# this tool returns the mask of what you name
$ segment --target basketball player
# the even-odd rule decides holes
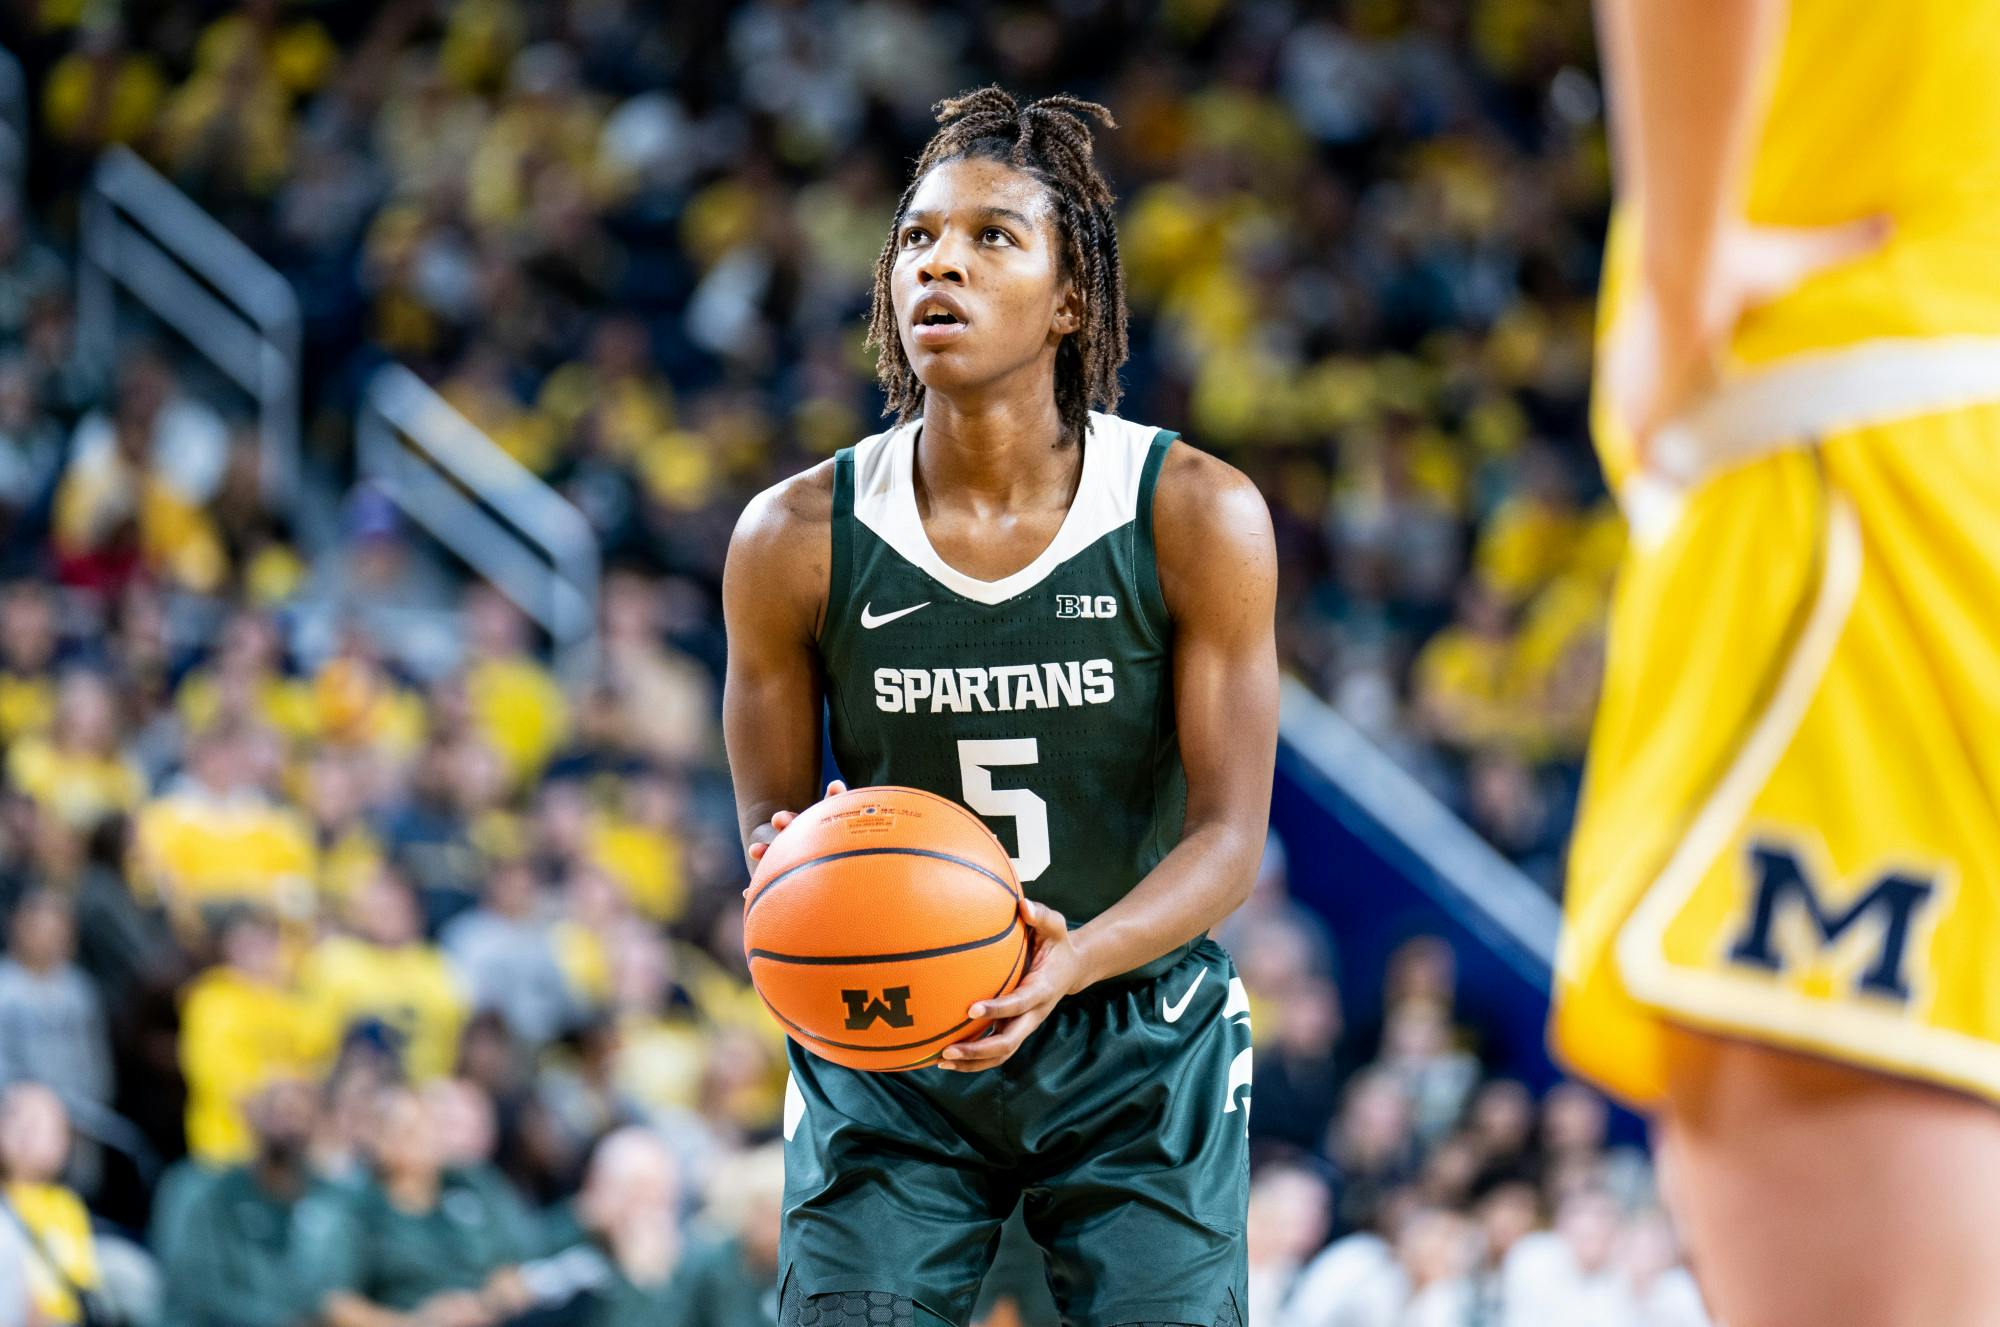
[[[1620,189],[1607,266],[1596,433],[1634,528],[1611,619],[1607,675],[1572,858],[1554,1040],[1571,1063],[1629,1101],[1660,1112],[1666,1174],[1713,1312],[1733,1327],[2000,1323],[2000,1110],[2000,563],[2000,5],[1987,0],[1603,0],[1600,7]]]
[[[899,204],[877,271],[870,333],[896,426],[761,494],[743,514],[729,553],[723,593],[730,644],[724,719],[739,812],[751,860],[818,791],[823,711],[841,772],[858,783],[913,785],[967,804],[1010,846],[1035,946],[1017,991],[966,1011],[1001,1021],[934,1067],[890,1075],[850,1071],[790,1047],[780,1322],[794,1325],[964,1324],[1004,1220],[1020,1200],[1066,1322],[1096,1327],[1138,1323],[1240,1324],[1244,1310],[1249,1034],[1247,1001],[1227,955],[1205,934],[1247,895],[1266,832],[1276,732],[1275,553],[1266,507],[1243,475],[1162,431],[1113,417],[1127,333],[1111,192],[1094,164],[1089,119],[1112,123],[1103,107],[1063,96],[1026,105],[991,87],[940,104],[940,125]]]

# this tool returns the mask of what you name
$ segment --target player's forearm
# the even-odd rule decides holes
[[[1621,191],[1638,206],[1644,277],[1663,301],[1694,298],[1721,225],[1742,217],[1750,157],[1760,128],[1772,59],[1783,33],[1788,0],[1600,0],[1599,16],[1615,126]]]
[[[1071,940],[1082,960],[1083,974],[1078,990],[1137,968],[1206,933],[1233,912],[1250,893],[1264,846],[1263,827],[1219,821],[1192,829],[1131,892],[1096,918],[1072,931]]]

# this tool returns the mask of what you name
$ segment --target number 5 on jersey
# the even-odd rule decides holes
[[[1011,859],[1019,882],[1025,884],[1038,878],[1051,864],[1047,809],[1044,799],[1024,788],[994,788],[990,767],[1038,764],[1038,743],[1036,738],[959,740],[958,748],[963,794],[966,805],[983,816],[1013,818],[1016,823],[1017,856]]]

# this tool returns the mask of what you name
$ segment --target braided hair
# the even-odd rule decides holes
[[[1128,351],[1127,313],[1114,217],[1115,196],[1094,162],[1091,119],[1114,129],[1117,124],[1105,106],[1066,95],[1047,96],[1024,107],[996,85],[939,102],[933,110],[941,127],[926,146],[897,205],[896,218],[876,265],[867,344],[877,354],[877,376],[899,425],[920,415],[926,391],[907,359],[899,334],[890,287],[901,220],[918,185],[932,167],[952,160],[982,158],[1009,164],[1040,181],[1049,193],[1062,252],[1063,272],[1076,282],[1083,308],[1079,329],[1061,340],[1056,355],[1055,392],[1064,443],[1082,440],[1091,408],[1113,409],[1122,393],[1117,377]]]

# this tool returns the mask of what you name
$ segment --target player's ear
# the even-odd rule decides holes
[[[1073,280],[1065,279],[1059,296],[1051,326],[1052,333],[1059,335],[1072,335],[1080,330],[1083,318],[1083,302]]]

